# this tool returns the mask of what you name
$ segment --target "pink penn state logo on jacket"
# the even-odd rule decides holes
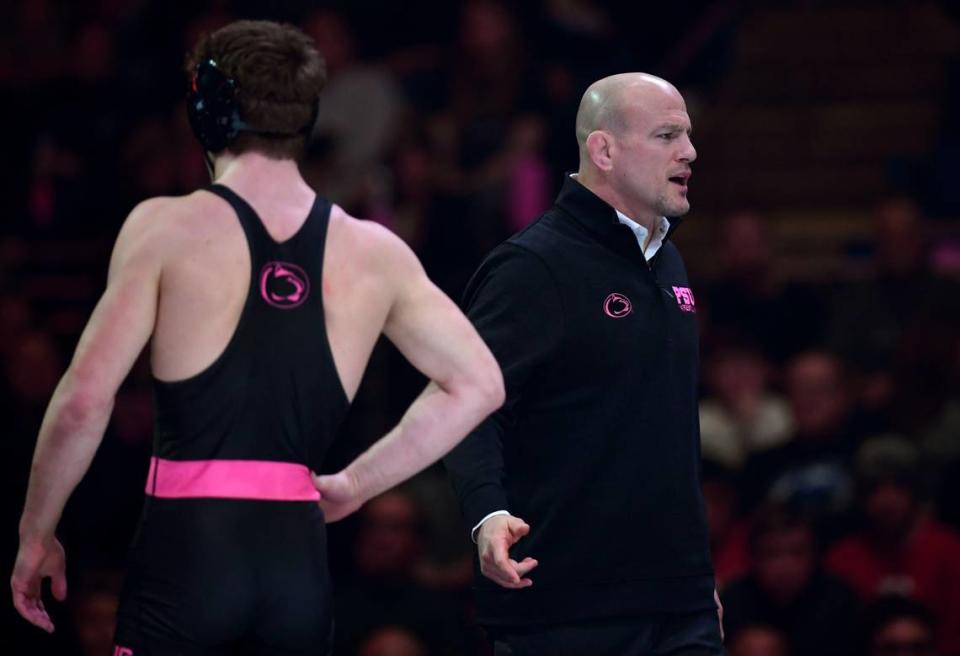
[[[603,305],[604,313],[609,317],[617,319],[625,317],[632,312],[632,303],[625,295],[618,293],[611,293],[606,298]]]
[[[692,291],[687,287],[672,286],[675,296],[675,297],[680,309],[685,312],[696,313],[695,299]]]
[[[305,271],[297,265],[284,262],[274,261],[266,264],[261,271],[259,279],[259,287],[262,298],[271,306],[282,309],[293,309],[303,304],[309,295],[310,291],[310,281]]]

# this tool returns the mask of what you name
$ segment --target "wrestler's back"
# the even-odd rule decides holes
[[[182,198],[167,200],[155,232],[162,233],[164,254],[154,334],[151,343],[151,366],[156,379],[169,382],[187,379],[205,370],[223,352],[235,332],[250,286],[251,262],[247,241],[233,209],[223,199],[203,190]],[[327,335],[337,371],[348,398],[354,397],[368,359],[386,321],[391,302],[378,262],[390,245],[381,226],[352,218],[337,206],[332,206],[323,258],[322,290],[324,310]],[[314,199],[314,193],[305,186],[283,196],[239,188],[233,189],[251,205],[274,241],[283,242],[297,234],[305,221]]]

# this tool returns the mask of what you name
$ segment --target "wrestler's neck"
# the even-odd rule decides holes
[[[606,177],[591,169],[582,167],[578,173],[574,173],[572,177],[606,203],[646,229],[651,234],[660,216],[646,208],[635,207],[628,198],[612,185]]]
[[[214,182],[226,185],[241,195],[272,189],[294,185],[308,187],[301,175],[297,162],[291,159],[273,159],[259,152],[251,151],[236,155],[228,151],[223,151],[214,159]]]

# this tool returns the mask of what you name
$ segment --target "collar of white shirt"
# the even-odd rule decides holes
[[[649,262],[661,247],[668,231],[670,227],[670,223],[665,217],[661,216],[656,223],[655,233],[651,236],[650,241],[643,253],[646,260]],[[648,235],[648,230],[644,227],[631,219],[618,210],[615,211],[621,224],[628,226],[633,232],[641,249],[642,249]]]

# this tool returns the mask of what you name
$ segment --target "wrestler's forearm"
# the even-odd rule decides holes
[[[345,472],[355,483],[358,496],[365,500],[387,490],[430,465],[448,452],[478,424],[502,403],[501,391],[474,387],[446,390],[431,382],[409,408],[397,426],[347,467]]]
[[[35,450],[24,508],[20,523],[21,542],[49,540],[53,535],[67,500],[87,470],[101,441],[112,410],[113,400],[96,400],[80,395],[68,372],[60,382],[45,413]]]

